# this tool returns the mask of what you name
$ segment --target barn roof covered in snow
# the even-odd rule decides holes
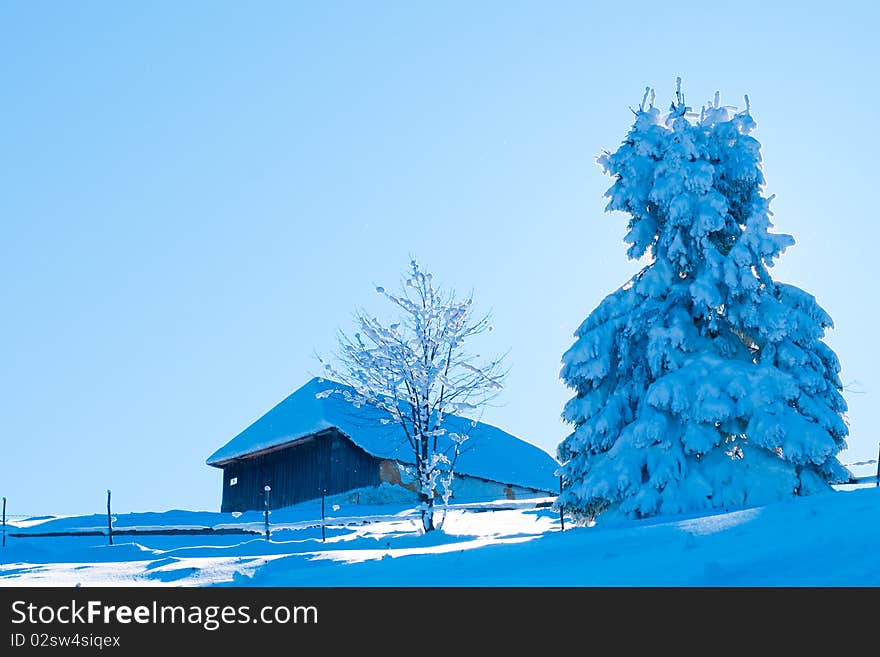
[[[342,388],[340,384],[327,380],[314,378],[282,401],[209,457],[207,463],[218,468],[232,460],[291,443],[327,429],[336,428],[369,454],[382,459],[392,459],[405,463],[413,463],[409,445],[401,428],[394,424],[381,424],[377,409],[369,407],[357,408],[336,393],[318,399],[318,393]],[[455,416],[447,416],[443,423],[448,431],[469,434],[454,468],[456,472],[502,483],[522,486],[552,492],[557,490],[558,484],[554,473],[558,465],[548,453],[491,425]],[[441,449],[451,451],[451,440],[441,436]]]

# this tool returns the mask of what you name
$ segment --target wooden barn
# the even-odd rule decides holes
[[[367,407],[356,408],[336,395],[318,398],[319,393],[339,385],[322,379],[312,379],[265,414],[209,457],[206,463],[223,470],[222,512],[261,510],[264,505],[264,487],[270,486],[269,503],[271,508],[280,508],[317,498],[351,492],[356,502],[359,496],[372,490],[408,495],[416,489],[408,480],[404,465],[413,461],[402,429],[392,424],[382,425]],[[557,490],[556,461],[546,452],[491,425],[452,416],[446,420],[448,429],[470,434],[457,461],[453,492],[454,500],[515,498],[545,496]]]

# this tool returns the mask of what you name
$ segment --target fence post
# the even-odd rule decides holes
[[[269,494],[272,488],[268,485],[264,485],[264,515],[265,537],[268,542],[270,539],[269,516]]]
[[[6,497],[2,497],[2,547],[5,548],[6,544]]]
[[[321,525],[322,535],[322,542],[326,542],[325,527],[325,501],[326,491],[322,489],[321,508],[321,517],[322,521]]]
[[[107,521],[108,531],[109,545],[113,546],[112,520],[111,511],[111,490],[107,488]]]
[[[565,528],[564,523],[564,510],[560,505],[559,509],[561,530],[563,533]],[[559,494],[561,498],[563,490],[563,479],[560,474],[559,481]]]

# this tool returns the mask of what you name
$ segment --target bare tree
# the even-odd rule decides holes
[[[338,394],[357,406],[367,404],[379,410],[379,422],[398,424],[407,441],[412,455],[412,470],[421,507],[422,526],[425,532],[435,530],[434,513],[435,498],[440,497],[446,503],[451,495],[455,464],[463,443],[469,438],[466,432],[446,430],[446,419],[453,414],[471,416],[499,392],[505,374],[500,357],[483,364],[476,363],[479,356],[465,352],[466,341],[492,329],[489,315],[474,316],[472,296],[457,300],[455,293],[434,286],[432,275],[421,270],[414,259],[404,278],[401,293],[393,294],[380,287],[375,289],[396,306],[400,319],[388,325],[363,311],[356,312],[355,319],[358,330],[351,336],[340,330],[335,365],[322,360],[327,377],[344,385],[338,389],[330,389],[322,395]]]

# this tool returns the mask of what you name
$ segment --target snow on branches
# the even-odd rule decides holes
[[[466,350],[467,343],[474,337],[492,329],[489,315],[475,316],[472,296],[458,299],[453,292],[435,286],[432,275],[422,271],[417,262],[412,260],[400,293],[395,294],[380,286],[375,289],[397,309],[399,320],[387,325],[377,318],[363,311],[356,312],[357,331],[352,335],[340,331],[336,364],[322,361],[326,377],[345,385],[322,394],[339,394],[355,406],[368,405],[378,409],[382,422],[398,424],[407,439],[413,457],[411,470],[422,506],[422,519],[425,532],[434,529],[433,507],[436,496],[447,502],[452,490],[455,461],[468,434],[448,432],[443,421],[450,415],[474,414],[501,390],[504,373],[500,357],[484,364]],[[442,451],[438,441],[441,436],[448,438],[453,446],[451,453]]]

